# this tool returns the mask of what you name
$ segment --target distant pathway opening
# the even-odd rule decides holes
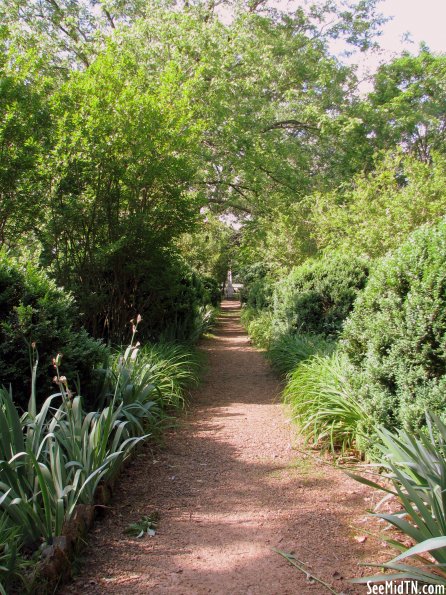
[[[294,553],[312,573],[331,584],[338,593],[366,593],[366,587],[353,586],[345,579],[362,574],[357,562],[373,559],[375,546],[365,539],[355,540],[370,504],[368,491],[338,471],[302,451],[280,402],[281,384],[270,368],[262,353],[252,346],[239,321],[239,303],[225,301],[213,337],[203,340],[201,348],[208,356],[208,369],[201,387],[193,392],[189,412],[180,419],[179,427],[167,433],[164,447],[155,451],[146,448],[123,475],[110,512],[94,531],[83,562],[81,574],[63,593],[152,594],[290,595],[329,593],[321,584],[311,582],[271,548]],[[136,540],[123,534],[127,525],[156,510],[160,512],[157,535]]]

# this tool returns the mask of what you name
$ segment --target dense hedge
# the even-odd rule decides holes
[[[217,307],[221,300],[222,296],[222,292],[220,286],[218,282],[215,278],[208,276],[202,277],[202,281],[204,289],[204,299],[205,303]]]
[[[197,321],[200,317],[200,310],[207,305],[217,304],[220,297],[217,283],[213,279],[199,275],[177,252],[168,250],[157,250],[143,262],[137,263],[123,259],[119,269],[119,275],[116,275],[117,264],[111,258],[105,261],[102,268],[97,271],[95,288],[89,291],[81,284],[71,286],[77,303],[85,314],[84,319],[85,327],[95,337],[100,338],[115,345],[125,345],[130,337],[129,321],[139,314],[143,317],[138,336],[141,342],[155,342],[161,339],[187,341],[196,334]],[[116,279],[116,286],[110,281]]]
[[[30,351],[31,343],[35,343],[39,358],[37,382],[38,393],[42,398],[57,390],[52,383],[54,372],[51,359],[59,353],[63,354],[61,372],[72,381],[79,377],[82,383],[82,393],[86,395],[96,395],[99,379],[94,372],[95,366],[102,363],[106,355],[106,346],[95,340],[83,329],[79,327],[79,313],[71,295],[59,288],[40,270],[32,265],[23,266],[0,250],[0,384],[8,388],[11,384],[16,403],[25,407],[30,395]]]
[[[274,282],[270,275],[268,268],[264,263],[258,262],[243,268],[239,273],[239,277],[243,285],[241,292],[241,301],[251,309],[260,310],[268,308],[272,303],[274,287]]]
[[[367,260],[349,255],[340,255],[336,254],[326,256],[319,260],[311,260],[296,268],[282,281],[277,284],[274,296],[274,317],[276,321],[276,327],[281,329],[282,333],[315,334],[331,338],[338,336],[342,328],[343,323],[351,310],[359,291],[363,289],[367,280],[369,264]]]
[[[445,415],[446,408],[446,220],[434,228],[424,227],[415,232],[398,250],[384,258],[376,267],[363,293],[359,296],[350,319],[346,323],[342,338],[343,347],[355,369],[354,373],[360,386],[359,393],[371,418],[371,424],[366,430],[372,434],[375,424],[381,423],[390,428],[404,427],[413,431],[424,424],[426,409]]]

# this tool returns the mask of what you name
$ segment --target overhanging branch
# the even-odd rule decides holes
[[[293,119],[288,119],[275,122],[270,125],[262,130],[262,134],[272,130],[279,129],[307,130],[313,132],[319,132],[319,128],[314,125]]]

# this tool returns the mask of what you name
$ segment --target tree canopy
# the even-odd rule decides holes
[[[263,1],[226,3],[123,0],[0,0],[1,36],[0,136],[3,148],[0,161],[0,243],[16,253],[31,248],[60,284],[75,292],[84,312],[100,311],[88,324],[97,331],[112,320],[119,330],[130,313],[148,301],[147,292],[140,293],[146,271],[161,272],[154,262],[175,263],[182,257],[203,273],[222,277],[231,260],[238,267],[262,260],[277,274],[320,252],[343,244],[370,254],[381,254],[393,241],[421,223],[434,219],[443,210],[441,166],[445,147],[445,59],[422,47],[417,56],[404,55],[377,70],[372,93],[360,95],[354,66],[348,66],[332,53],[332,41],[342,39],[347,51],[373,51],[382,21],[375,0],[362,0],[352,3],[329,0],[284,11]],[[435,188],[428,205],[417,189]],[[408,212],[416,197],[416,213],[400,217],[399,211]],[[225,224],[231,216],[237,220],[236,231]],[[371,238],[361,235],[373,219]],[[376,230],[389,228],[381,241]],[[394,235],[386,221],[399,228]],[[378,200],[375,190],[385,188]]]

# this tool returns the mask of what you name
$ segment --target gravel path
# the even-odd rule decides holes
[[[322,584],[309,581],[303,573],[293,567],[271,548],[294,553],[314,575],[326,581],[339,593],[366,593],[366,587],[354,586],[344,579],[361,573],[357,562],[377,558],[377,545],[363,537],[365,510],[371,504],[368,490],[312,455],[304,455],[280,403],[281,384],[271,371],[262,353],[253,347],[240,324],[237,304],[225,301],[214,337],[203,341],[202,348],[208,355],[209,367],[202,386],[193,393],[189,413],[181,418],[179,427],[167,433],[164,447],[154,452],[146,447],[123,475],[110,512],[93,532],[79,575],[62,593],[153,594],[290,595],[330,593]],[[156,510],[161,514],[156,536],[136,539],[122,534],[127,525]]]

